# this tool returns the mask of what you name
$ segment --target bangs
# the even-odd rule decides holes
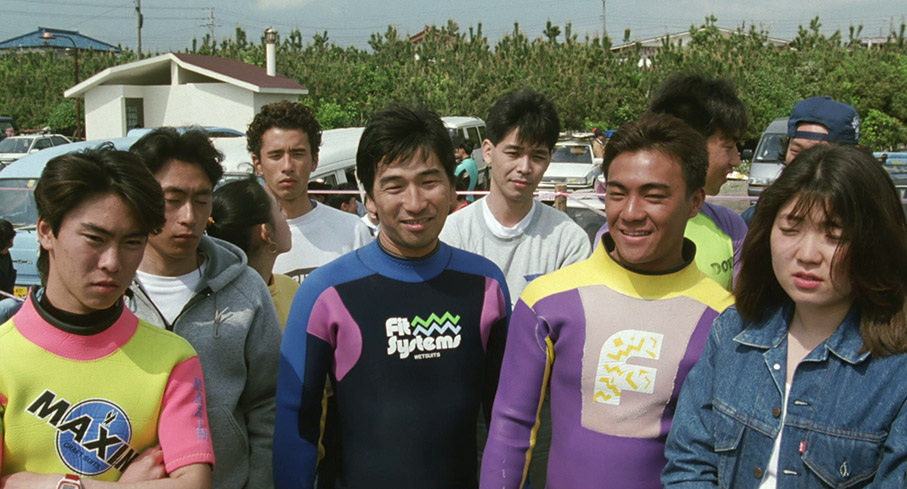
[[[378,166],[390,165],[411,159],[418,156],[424,161],[436,152],[429,142],[423,142],[419,143],[414,137],[409,140],[404,139],[395,144],[391,150],[378,162]],[[439,156],[439,163],[444,166]]]
[[[849,236],[843,235],[850,227],[844,222],[840,216],[847,215],[841,210],[842,202],[834,202],[824,193],[813,190],[802,192],[795,196],[797,202],[791,210],[788,216],[792,219],[803,221],[809,220],[814,209],[818,209],[824,217],[820,223],[824,228],[828,232],[835,230],[841,230],[843,241],[849,241]]]

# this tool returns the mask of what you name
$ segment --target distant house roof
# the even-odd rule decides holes
[[[689,42],[692,38],[690,30],[673,33],[665,33],[664,35],[633,41],[623,44],[611,47],[611,51],[617,52],[621,52],[634,49],[638,42],[643,50],[654,50],[662,46],[665,38],[667,38],[670,44],[675,45],[679,42],[684,43]],[[767,43],[780,48],[789,45],[789,41],[777,38],[767,37]],[[724,37],[741,34],[739,31],[735,30],[718,27],[719,33]],[[705,27],[699,27],[696,32],[706,29]]]
[[[288,94],[305,95],[309,90],[295,81],[282,75],[268,76],[265,69],[233,59],[193,54],[167,53],[158,56],[105,69],[64,92],[65,96],[69,98],[83,96],[86,91],[98,85],[165,85],[187,83],[201,83],[222,82],[243,88],[256,93]],[[170,80],[175,73],[179,80]],[[174,64],[178,70],[172,69]]]
[[[46,40],[41,37],[45,31],[58,36],[68,36],[75,43],[75,47],[80,50],[89,50],[111,52],[119,52],[119,48],[104,42],[83,35],[76,31],[41,27],[39,26],[37,30],[32,32],[0,42],[0,50],[11,49],[68,49],[73,47],[73,43],[64,37],[57,37],[53,39]]]

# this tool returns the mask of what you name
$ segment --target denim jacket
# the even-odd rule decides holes
[[[879,358],[861,351],[863,344],[859,329],[860,315],[858,308],[852,308],[840,326],[799,364],[792,382],[783,429],[781,425],[782,401],[786,378],[788,327],[794,305],[789,303],[770,312],[759,324],[742,319],[734,306],[715,319],[704,353],[685,380],[666,447],[667,464],[661,480],[669,488],[758,488],[767,467],[775,438],[782,429],[777,478],[777,488],[904,488],[907,468],[907,378],[907,354]]]

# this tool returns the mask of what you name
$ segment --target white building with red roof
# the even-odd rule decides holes
[[[169,53],[105,69],[64,92],[66,98],[84,98],[86,139],[122,137],[131,129],[140,127],[183,126],[191,125],[225,127],[245,131],[249,123],[263,105],[285,99],[294,100],[308,93],[308,89],[293,80],[279,74],[269,75],[266,70],[238,60],[193,54]]]

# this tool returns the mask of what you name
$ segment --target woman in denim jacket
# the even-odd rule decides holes
[[[763,194],[743,248],[743,264],[735,290],[737,304],[717,318],[702,356],[685,381],[665,451],[668,462],[661,479],[667,487],[776,488],[882,488],[907,487],[907,354],[907,320],[904,313],[907,290],[907,225],[895,188],[885,170],[869,155],[856,148],[819,145],[799,156]]]

